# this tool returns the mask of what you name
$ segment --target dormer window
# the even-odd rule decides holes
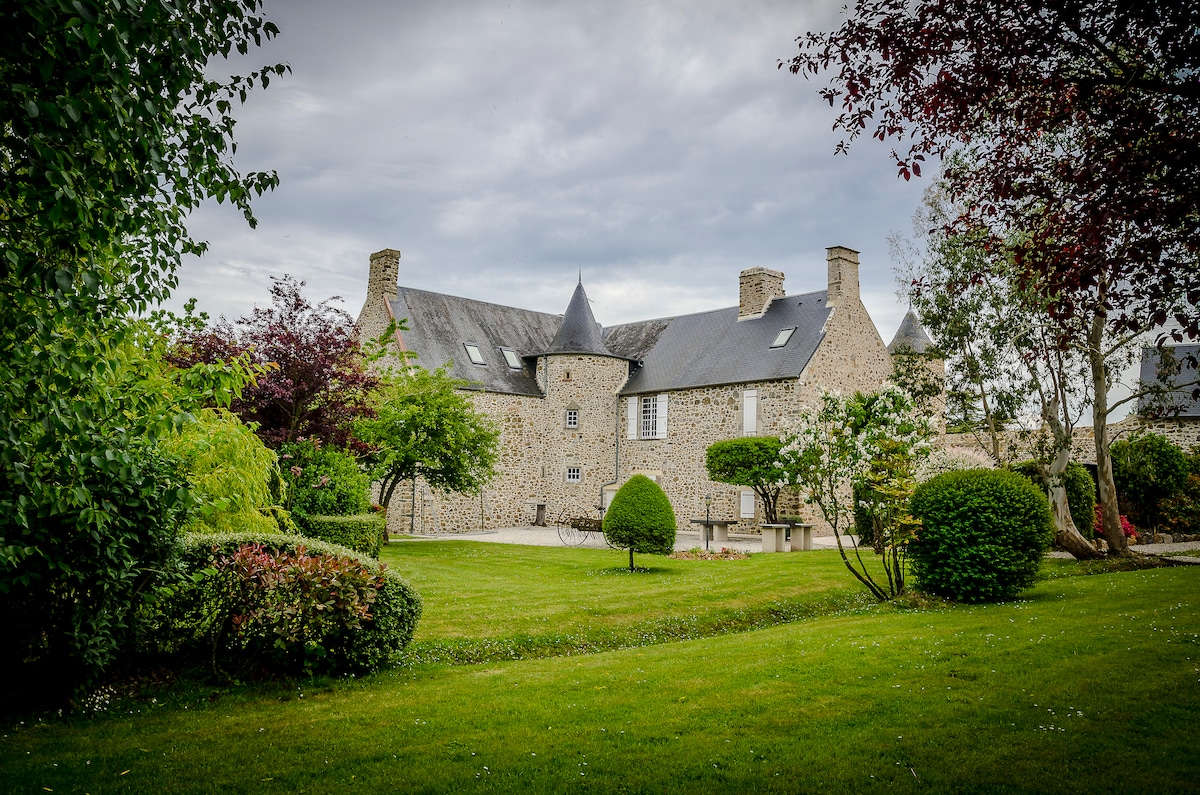
[[[770,346],[770,348],[777,348],[784,347],[788,342],[793,334],[796,330],[796,327],[791,327],[780,331]]]
[[[512,349],[506,348],[500,348],[501,351],[509,368],[516,370],[522,369],[521,361],[518,353]]]
[[[478,365],[484,365],[486,364],[480,348],[478,345],[471,343],[464,343],[464,347],[469,358],[472,363]]]

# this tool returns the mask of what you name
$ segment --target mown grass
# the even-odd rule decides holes
[[[629,572],[623,551],[504,545],[461,541],[390,544],[381,559],[412,582],[424,599],[425,610],[405,663],[467,663],[589,653],[725,634],[872,606],[870,597],[850,578],[836,552],[824,551],[792,555],[757,555],[738,561],[677,560],[656,556],[637,556],[638,572]]]
[[[1185,567],[1043,580],[1022,600],[998,606],[957,606],[931,602],[918,609],[889,606],[734,634],[587,655],[469,665],[419,664],[361,680],[267,685],[206,698],[198,691],[168,701],[125,703],[109,714],[14,727],[0,741],[0,792],[304,792],[379,791],[684,792],[1195,792],[1200,771],[1195,745],[1200,716],[1200,571]],[[430,638],[447,637],[454,612],[503,611],[524,591],[558,596],[565,585],[539,586],[508,553],[525,553],[536,567],[536,549],[498,550],[467,566],[511,565],[507,589],[498,573],[488,600],[475,590],[471,607],[436,608],[441,599],[426,592]],[[773,579],[787,556],[759,556],[761,568],[743,569],[745,609],[770,595],[755,578]],[[664,616],[649,577],[623,586],[650,604],[626,603],[629,626]],[[579,550],[553,550],[540,559],[570,581],[574,564],[587,576],[595,559]],[[439,544],[408,560],[415,569],[431,572],[461,552]],[[562,607],[528,601],[533,614],[587,616],[588,597]],[[676,575],[716,589],[739,592],[723,571]],[[684,607],[714,599],[664,577]],[[616,608],[599,616],[608,627],[623,625]],[[525,632],[533,619],[514,616],[511,625]],[[446,573],[426,573],[428,586],[444,580]],[[1052,563],[1049,570],[1066,574],[1071,564]]]

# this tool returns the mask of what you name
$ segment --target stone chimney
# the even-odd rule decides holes
[[[398,250],[390,249],[385,249],[370,255],[370,266],[368,284],[368,301],[374,294],[385,294],[393,298],[397,295],[399,261],[402,255]]]
[[[739,320],[762,316],[772,299],[784,296],[784,273],[763,267],[755,267],[741,271],[739,281]]]
[[[845,247],[836,246],[827,248],[828,278],[827,306],[838,306],[844,298],[855,302],[860,299],[859,282],[859,252]]]
[[[366,300],[356,322],[363,339],[375,338],[386,329],[391,319],[391,311],[387,303],[396,298],[398,291],[398,276],[400,252],[393,249],[385,249],[370,255],[370,261]]]

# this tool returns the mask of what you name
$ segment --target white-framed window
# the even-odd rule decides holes
[[[579,427],[579,409],[567,409],[566,412],[565,424],[567,428],[574,429]]]
[[[779,332],[770,347],[773,348],[780,348],[786,346],[786,345],[796,330],[796,327],[792,327],[783,329]]]
[[[627,436],[631,439],[662,439],[667,437],[667,418],[668,396],[666,392],[656,395],[627,398]]]
[[[755,491],[740,491],[740,518],[755,518]]]
[[[473,343],[463,343],[468,356],[472,363],[478,365],[485,365],[486,363],[481,350],[479,346]]]
[[[581,467],[577,466],[568,466],[566,469],[566,483],[580,483],[582,479],[581,474]]]
[[[743,391],[742,420],[743,418],[743,436],[751,436],[757,434],[757,390],[751,389]]]
[[[657,438],[658,406],[658,402],[656,396],[643,396],[640,401],[640,439]]]

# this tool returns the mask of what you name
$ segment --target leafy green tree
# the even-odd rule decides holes
[[[384,374],[382,386],[373,395],[372,415],[359,418],[354,425],[354,436],[372,450],[366,457],[369,470],[380,486],[380,502],[386,511],[394,491],[402,482],[420,479],[437,491],[475,493],[492,478],[498,453],[499,432],[488,418],[477,410],[461,389],[466,383],[452,378],[442,368],[432,371],[414,367],[399,372]]]
[[[223,83],[210,78],[212,61],[276,35],[276,27],[261,16],[259,0],[147,3],[32,1],[6,4],[0,12],[0,409],[0,588],[4,612],[19,618],[23,629],[5,643],[4,662],[42,676],[59,691],[95,674],[113,658],[134,607],[153,575],[185,500],[172,463],[154,450],[189,400],[174,397],[191,389],[227,395],[244,383],[244,361],[184,370],[170,376],[136,352],[143,328],[128,318],[169,293],[182,256],[205,250],[185,229],[185,216],[208,198],[232,202],[253,226],[249,198],[277,184],[274,173],[239,174],[233,167],[233,106],[288,67],[276,65]]]
[[[1112,445],[1114,477],[1121,500],[1136,524],[1147,530],[1156,531],[1162,522],[1161,504],[1183,490],[1187,482],[1189,472],[1187,459],[1181,450],[1161,435],[1145,434],[1130,440],[1119,440]]]
[[[1086,318],[1053,316],[1045,286],[1023,282],[1015,263],[1014,245],[988,247],[980,234],[946,234],[946,224],[960,212],[960,202],[951,202],[946,186],[939,181],[926,195],[925,206],[914,221],[922,242],[906,273],[910,297],[940,347],[948,352],[949,402],[962,415],[976,414],[982,421],[970,429],[998,463],[1011,459],[1011,438],[1023,438],[1033,449],[1050,495],[1056,523],[1056,543],[1079,559],[1099,557],[1085,525],[1082,532],[1075,523],[1063,479],[1072,454],[1071,437],[1082,414],[1091,409],[1098,434],[1106,425],[1106,414],[1132,397],[1109,406],[1094,383],[1096,368],[1117,371],[1133,352],[1134,337],[1091,339],[1095,327]],[[1035,414],[1040,420],[1036,429],[1013,428],[1010,418],[1023,413]],[[1097,363],[1093,344],[1103,346]],[[1121,546],[1109,544],[1119,555]],[[1103,481],[1104,463],[1098,467]],[[1001,434],[1008,430],[1009,442]]]
[[[606,539],[614,546],[629,549],[630,572],[634,572],[634,553],[668,555],[674,550],[676,531],[676,518],[669,500],[659,485],[648,477],[639,474],[631,477],[615,494],[604,516],[603,528]]]
[[[780,462],[781,440],[777,437],[743,437],[715,442],[706,451],[706,467],[709,478],[714,481],[752,488],[762,501],[765,521],[769,523],[777,523],[778,498],[787,476]]]
[[[947,237],[967,235],[985,252],[1007,251],[1015,283],[1031,290],[1032,305],[1055,327],[1058,351],[1082,356],[1091,375],[1082,390],[1090,394],[1103,529],[1110,555],[1128,555],[1112,470],[1107,420],[1126,398],[1109,402],[1115,370],[1110,357],[1135,337],[1156,331],[1160,338],[1200,337],[1200,236],[1196,235],[1200,188],[1200,116],[1196,75],[1200,60],[1200,5],[1166,0],[1079,3],[1054,0],[857,0],[836,31],[803,35],[789,70],[809,76],[829,70],[832,81],[820,94],[840,110],[834,126],[845,133],[839,152],[864,132],[883,142],[893,138],[902,146],[892,154],[902,177],[919,176],[926,155],[967,154],[943,159],[940,178],[958,206],[941,229]],[[1057,485],[1054,506],[1060,546],[1086,557],[1089,546],[1071,525]],[[1060,429],[1050,428],[1059,451],[1047,459],[1055,477],[1065,470]]]
[[[21,379],[17,384],[44,403],[8,406],[14,412],[2,418],[8,433],[0,447],[5,463],[0,470],[0,605],[8,635],[0,653],[0,668],[7,682],[20,683],[28,695],[32,675],[48,697],[86,681],[111,662],[130,635],[135,610],[148,593],[192,502],[182,460],[157,447],[180,415],[195,408],[196,380],[221,384],[214,391],[229,394],[241,384],[246,373],[224,368],[206,369],[200,373],[169,371],[140,345],[101,338],[85,323],[79,327],[58,329],[54,344],[66,352],[80,347],[92,366],[60,369],[34,366],[39,356],[54,360],[34,336],[0,362],[0,371]]]

